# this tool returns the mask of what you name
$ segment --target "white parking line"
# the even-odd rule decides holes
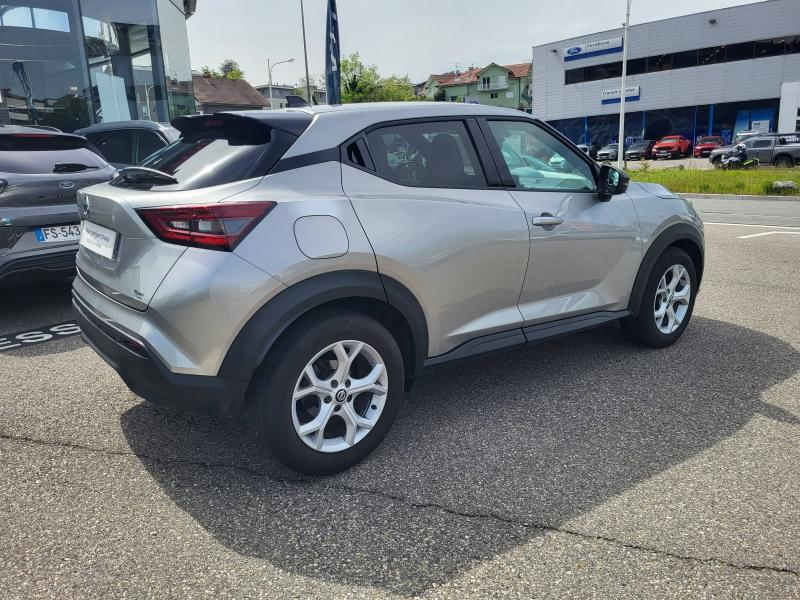
[[[796,230],[800,230],[800,227],[794,226],[782,226],[770,225],[752,224],[734,223],[712,222],[704,222],[704,225],[719,225],[724,226],[747,227],[758,227],[770,229],[781,229]]]
[[[767,232],[763,232],[741,236],[738,236],[737,239],[746,239],[764,236],[775,235],[780,235],[778,234],[787,235],[800,235],[800,231],[769,231]]]

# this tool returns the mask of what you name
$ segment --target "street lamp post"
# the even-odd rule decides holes
[[[268,65],[268,82],[269,92],[270,110],[274,109],[273,98],[273,88],[272,69],[276,66],[283,63],[289,63],[294,61],[296,59],[292,58],[288,59],[271,64],[269,58],[267,59]]]
[[[621,169],[623,164],[624,154],[624,140],[625,118],[626,90],[627,59],[628,47],[628,34],[630,13],[630,9],[632,0],[626,0],[627,5],[623,36],[623,53],[622,64],[621,87],[620,112],[619,122],[618,149],[617,167]]]

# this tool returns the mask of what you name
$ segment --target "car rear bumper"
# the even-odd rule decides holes
[[[83,338],[119,375],[125,383],[135,394],[153,403],[192,412],[218,415],[237,411],[242,407],[249,382],[232,380],[217,376],[180,374],[171,372],[142,339],[118,324],[96,312],[73,289],[73,305]]]
[[[72,245],[38,249],[21,252],[17,252],[0,256],[0,287],[8,287],[16,285],[74,277],[76,271],[75,260],[77,244]]]

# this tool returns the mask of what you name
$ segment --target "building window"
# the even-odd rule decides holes
[[[497,92],[493,92],[490,94],[490,98],[492,99],[496,99],[498,98],[498,94]]]
[[[746,43],[733,44],[726,47],[726,51],[725,60],[728,62],[732,62],[740,60],[748,60],[753,59],[755,55],[754,52],[755,42],[744,42]]]
[[[648,57],[648,73],[658,72],[668,70],[672,68],[672,54],[665,54],[661,55]]]
[[[760,40],[755,42],[755,57],[760,58],[783,55],[785,53],[786,39],[784,38],[775,38],[777,39],[765,40]]]
[[[800,53],[800,34],[785,37],[691,50],[654,56],[638,58],[628,60],[627,74],[632,75],[660,72],[665,70],[686,68],[789,54]],[[587,67],[565,70],[565,85],[594,81],[621,76],[621,63],[615,62]]]
[[[647,72],[647,58],[628,59],[627,68],[627,75],[634,75],[643,74]]]
[[[715,47],[705,48],[698,50],[698,62],[699,66],[703,66],[725,62],[725,51],[724,46]]]
[[[690,50],[683,52],[678,52],[673,54],[672,68],[677,69],[694,67],[698,66],[698,50]]]
[[[576,69],[569,69],[565,71],[565,85],[580,83],[584,82],[584,68],[578,68]]]

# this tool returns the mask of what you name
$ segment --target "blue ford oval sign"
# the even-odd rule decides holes
[[[578,54],[582,52],[582,48],[580,47],[572,47],[567,50],[567,54],[572,55],[574,55]]]

